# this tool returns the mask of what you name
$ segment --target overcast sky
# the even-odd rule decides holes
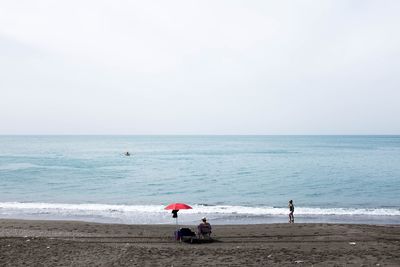
[[[81,1],[33,1],[0,0],[0,134],[400,134],[400,1],[337,0],[333,1],[217,1],[164,1]]]

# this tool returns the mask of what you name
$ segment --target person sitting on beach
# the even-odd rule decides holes
[[[293,202],[294,201],[290,200],[288,205],[289,207],[289,212],[290,210],[289,217],[289,223],[294,223],[294,217],[293,212],[294,214],[294,207]]]
[[[212,229],[210,224],[208,223],[206,218],[204,217],[203,216],[202,221],[198,226],[198,233],[199,237],[210,237],[211,233],[211,229]]]

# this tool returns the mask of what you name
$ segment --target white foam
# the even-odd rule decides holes
[[[297,207],[295,211],[296,215],[361,215],[384,216],[400,216],[400,209],[382,208],[324,208]],[[188,211],[191,212],[205,213],[228,214],[256,215],[288,215],[288,208],[262,207],[255,207],[233,206],[197,206],[195,205],[193,210]]]
[[[58,169],[56,170],[63,169],[75,169],[74,167],[66,166],[60,166],[54,165],[50,166],[44,165],[40,165],[28,163],[10,163],[8,164],[0,165],[0,170],[5,171],[14,171],[30,169]]]
[[[25,170],[23,169],[37,168],[41,166],[39,166],[34,164],[28,163],[10,163],[8,164],[0,165],[0,170],[8,171]]]
[[[0,202],[0,212],[5,210],[37,212],[78,213],[85,213],[89,214],[102,213],[165,213],[164,205],[122,205],[100,204],[75,204],[53,203],[31,203],[9,202]],[[288,208],[262,207],[254,207],[236,206],[222,205],[214,206],[192,205],[193,209],[181,211],[190,214],[226,214],[249,215],[287,215]],[[295,214],[300,215],[360,215],[383,216],[400,216],[400,209],[392,208],[322,208],[300,207],[296,207]]]

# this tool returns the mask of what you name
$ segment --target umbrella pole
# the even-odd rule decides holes
[[[179,242],[180,240],[179,232],[178,221],[178,217],[176,217],[176,233],[178,234]]]

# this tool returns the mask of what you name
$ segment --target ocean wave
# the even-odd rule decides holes
[[[15,213],[19,212],[40,213],[44,212],[49,213],[82,214],[99,214],[99,215],[120,213],[121,214],[139,213],[146,214],[164,214],[168,212],[164,210],[165,205],[123,205],[101,204],[76,204],[54,203],[31,203],[9,202],[0,202],[0,215],[6,211],[11,211]],[[207,214],[261,216],[276,216],[287,215],[289,209],[285,208],[260,206],[260,207],[233,206],[227,205],[192,205],[193,209],[182,211],[186,214]],[[350,216],[358,215],[371,216],[400,216],[400,208],[325,208],[303,207],[296,207],[295,214],[307,216],[329,215]]]
[[[16,171],[30,169],[54,169],[58,170],[69,169],[77,169],[74,167],[67,166],[63,166],[51,165],[52,166],[46,165],[40,165],[29,163],[9,163],[11,164],[0,165],[0,171]]]
[[[3,171],[12,171],[28,169],[33,168],[37,168],[41,166],[39,166],[34,164],[28,163],[12,163],[8,164],[0,165],[0,170]]]

